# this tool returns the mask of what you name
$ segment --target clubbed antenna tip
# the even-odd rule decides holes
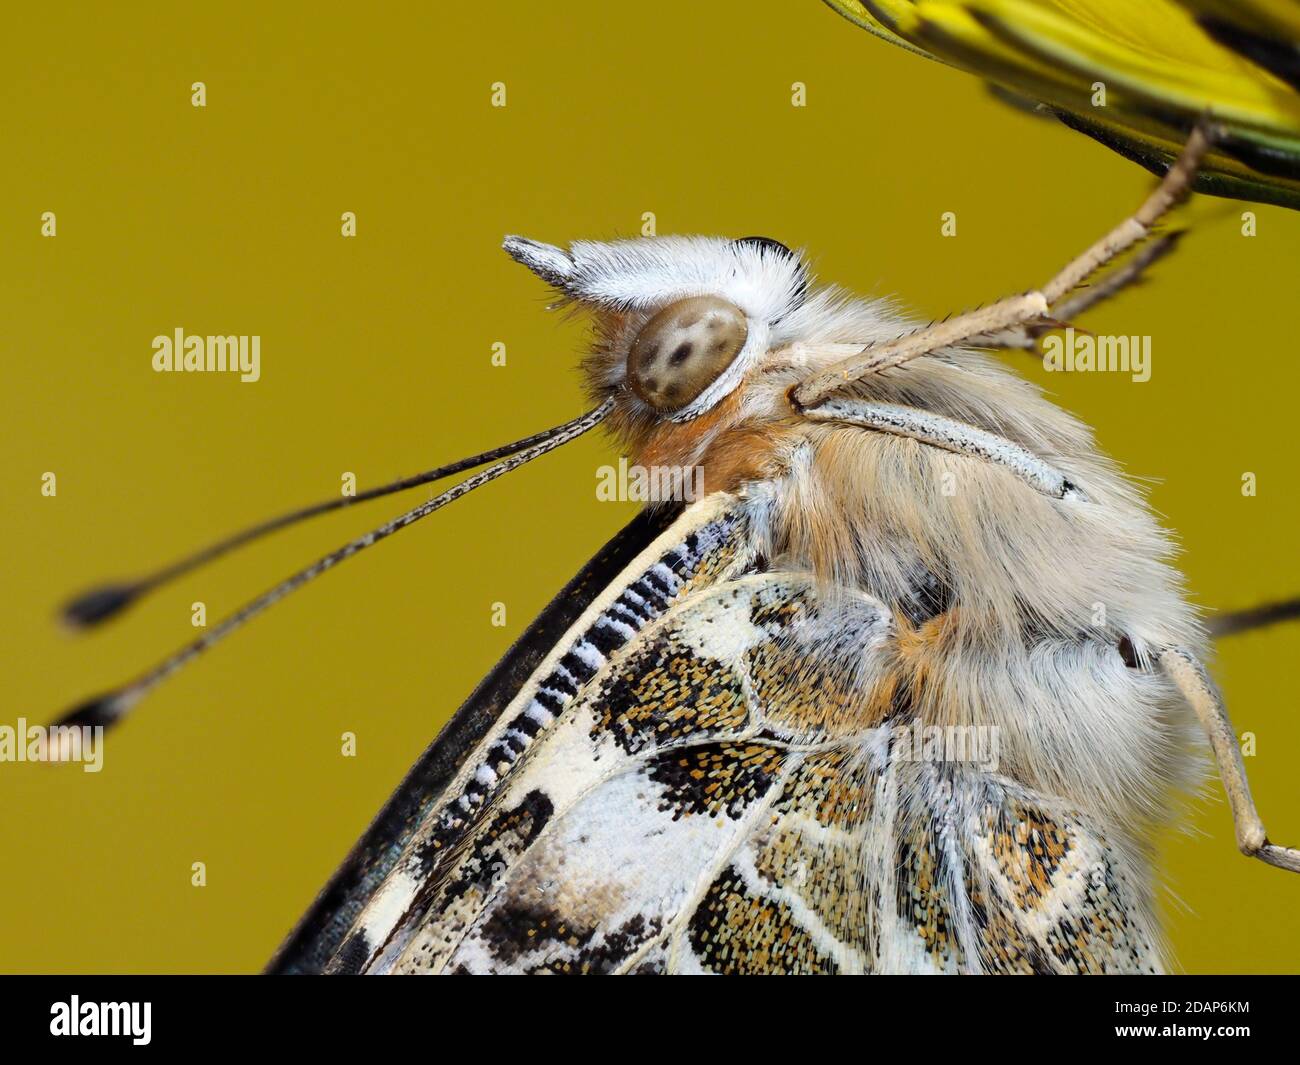
[[[90,590],[76,597],[63,606],[60,613],[62,620],[71,627],[80,629],[93,627],[116,615],[133,603],[143,589],[139,583],[104,585]]]
[[[102,727],[106,729],[117,723],[129,705],[123,692],[117,691],[100,695],[81,702],[63,714],[53,723],[54,727]]]

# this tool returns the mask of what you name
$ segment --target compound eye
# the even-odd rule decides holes
[[[772,238],[760,236],[748,236],[734,241],[738,244],[753,246],[770,253],[793,258],[793,253],[786,245]]]
[[[714,296],[700,296],[681,300],[664,307],[647,322],[633,343],[627,366],[628,379],[633,392],[648,405],[661,412],[677,411],[691,403],[730,366],[743,347],[747,336],[747,322],[744,313],[730,302]]]

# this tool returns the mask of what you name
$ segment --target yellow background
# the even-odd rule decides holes
[[[142,570],[287,506],[337,494],[344,470],[369,486],[569,419],[584,407],[575,370],[584,327],[546,312],[544,287],[497,249],[505,232],[554,241],[635,235],[651,210],[661,233],[765,234],[812,250],[821,275],[865,294],[896,294],[925,315],[961,309],[1038,282],[1136,204],[1148,176],[1084,138],[996,103],[971,78],[885,46],[813,1],[781,4],[663,2],[658,4],[304,5],[137,6],[9,16],[0,51],[0,320],[3,324],[3,723],[49,719],[191,638],[190,603],[205,600],[212,621],[291,570],[404,506],[390,499],[292,531],[166,589],[102,632],[70,637],[51,618],[58,601],[92,583]],[[424,745],[529,619],[633,510],[596,501],[594,469],[613,454],[595,433],[428,519],[294,597],[159,690],[109,742],[104,771],[0,763],[0,971],[238,971],[259,969]],[[1097,428],[1103,446],[1152,487],[1155,506],[1186,548],[1183,562],[1197,603],[1230,609],[1296,591],[1295,312],[1300,215],[1260,207],[1257,238],[1239,235],[1239,206],[1207,201],[1209,218],[1147,285],[1089,319],[1099,331],[1153,335],[1153,379],[1138,386],[1118,374],[1049,375],[1023,355],[1019,365]],[[1165,850],[1167,924],[1187,971],[1282,971],[1299,967],[1298,879],[1237,856],[1216,781]],[[1300,844],[1298,626],[1224,641],[1217,669],[1240,729],[1256,732],[1259,752],[1247,765],[1273,837]],[[175,329],[262,336],[262,381],[151,371],[151,338]],[[357,212],[359,236],[340,237],[340,213]],[[957,212],[958,237],[940,238],[942,211]],[[359,757],[339,756],[343,731],[358,734]],[[41,212],[57,212],[58,237],[40,236]],[[489,107],[492,82],[506,82],[508,107]],[[40,495],[42,472],[58,473],[58,497]],[[1242,498],[1242,471],[1258,474],[1258,497]],[[488,624],[494,601],[508,604],[507,628]],[[190,887],[192,862],[206,862],[208,887]],[[190,84],[207,83],[207,108],[190,106]],[[807,107],[791,107],[792,82],[807,83]],[[493,342],[507,344],[508,366],[489,365]]]

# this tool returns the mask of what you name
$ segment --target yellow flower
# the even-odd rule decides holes
[[[1163,172],[1197,118],[1209,113],[1225,131],[1196,185],[1199,191],[1300,208],[1300,0],[825,0],[854,23],[895,44],[986,78],[1005,92],[1040,103],[1067,124],[1158,173]]]

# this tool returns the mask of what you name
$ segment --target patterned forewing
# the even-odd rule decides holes
[[[746,545],[744,508],[728,498],[692,507],[581,620],[468,762],[435,817],[430,817],[350,935],[376,972],[571,973],[1098,972],[1152,969],[1158,965],[1144,889],[1121,851],[1085,819],[997,774],[996,767],[971,761],[930,761],[907,740],[917,732],[893,613],[869,595],[819,587],[809,574],[766,569]]]
[[[804,573],[753,573],[719,581],[682,599],[615,654],[512,768],[509,779],[439,867],[430,904],[391,961],[393,971],[570,972],[740,968],[747,971],[863,969],[860,885],[850,833],[865,822],[869,764],[856,758],[857,733],[882,715],[875,699],[891,624],[885,609],[867,596],[849,596],[829,607]],[[759,899],[763,877],[791,878],[790,899]],[[839,711],[828,720],[824,701],[834,695]]]
[[[514,861],[552,814],[547,796],[503,809],[501,799],[518,778],[517,768],[566,716],[566,710],[606,667],[610,658],[679,601],[747,566],[746,518],[733,497],[718,494],[690,507],[617,577],[565,634],[486,733],[403,847],[401,854],[358,915],[326,970],[355,972],[387,970],[434,900],[451,864],[482,862],[485,877]],[[442,900],[452,910],[474,907],[479,889],[462,891],[466,897]]]

